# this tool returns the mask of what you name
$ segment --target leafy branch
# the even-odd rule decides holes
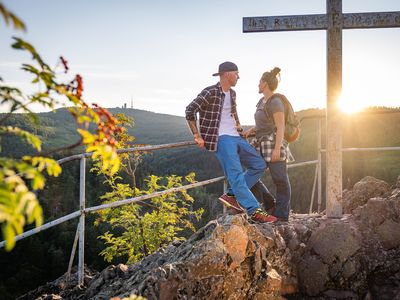
[[[26,94],[18,88],[7,86],[0,77],[0,104],[9,107],[8,111],[0,119],[0,138],[13,135],[23,140],[33,147],[37,152],[35,156],[25,156],[19,159],[0,157],[0,222],[3,235],[6,241],[6,249],[11,250],[15,244],[15,236],[22,233],[24,225],[35,222],[37,227],[43,223],[42,209],[34,192],[45,187],[45,179],[42,172],[46,172],[50,176],[59,176],[61,168],[56,161],[47,156],[56,152],[74,148],[83,145],[87,152],[93,152],[93,157],[101,162],[101,171],[111,176],[117,172],[121,163],[117,153],[118,144],[114,136],[125,131],[116,118],[105,109],[95,104],[89,105],[83,99],[83,78],[77,73],[70,81],[64,82],[59,81],[56,72],[45,61],[37,51],[33,45],[18,37],[13,37],[12,49],[29,52],[33,63],[22,63],[22,70],[32,75],[32,84],[38,85],[38,92],[31,94]],[[47,109],[53,109],[62,103],[58,100],[66,100],[65,102],[73,106],[68,109],[78,125],[78,132],[81,136],[80,141],[65,147],[43,151],[40,137],[32,133],[17,127],[4,125],[6,121],[13,113],[18,112],[27,114],[33,122],[38,123],[37,115],[31,109],[32,105],[38,105]],[[12,24],[16,30],[26,30],[26,25],[0,2],[0,14],[7,25]],[[65,74],[69,70],[67,61],[61,56],[58,64],[63,66]],[[94,128],[92,131],[87,128]]]

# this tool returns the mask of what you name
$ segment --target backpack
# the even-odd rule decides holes
[[[285,122],[284,139],[289,143],[294,142],[298,140],[300,136],[300,122],[298,117],[294,111],[291,104],[287,98],[283,94],[275,93],[267,100],[267,102],[275,96],[277,96],[280,98],[284,105],[285,117]],[[274,121],[273,117],[272,119],[271,117],[272,121]]]

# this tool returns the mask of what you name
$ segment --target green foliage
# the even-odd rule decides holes
[[[192,210],[194,199],[185,191],[175,192],[158,196],[142,202],[139,204],[133,203],[119,207],[104,210],[99,213],[99,217],[96,221],[97,226],[100,222],[108,222],[116,233],[107,232],[100,236],[107,247],[100,253],[106,261],[111,262],[114,258],[121,257],[127,257],[127,263],[133,263],[154,252],[161,247],[176,239],[180,240],[184,238],[178,236],[181,231],[185,229],[196,230],[188,217],[193,217],[199,220],[204,209]],[[180,176],[171,175],[164,178],[152,175],[145,181],[147,185],[145,190],[133,189],[127,184],[119,183],[116,182],[118,178],[108,178],[107,183],[112,187],[112,191],[105,194],[101,198],[105,200],[104,203],[110,203],[135,196],[147,195],[164,190],[181,187],[184,184],[194,182],[194,172],[184,178]]]
[[[40,151],[41,149],[41,140],[37,136],[19,128],[10,126],[2,126],[4,127],[0,127],[0,136],[6,134],[13,134],[22,138],[32,146],[36,149]]]
[[[137,185],[136,178],[136,171],[143,158],[143,155],[147,154],[147,152],[139,151],[132,151],[124,153],[120,155],[122,162],[122,169],[131,179],[131,187],[135,189]],[[118,120],[123,127],[128,129],[115,136],[118,141],[118,148],[121,149],[141,146],[145,146],[142,144],[132,144],[135,140],[134,135],[128,133],[128,130],[133,127],[135,123],[133,117],[120,113],[115,115]]]
[[[76,131],[81,135],[81,140],[70,145],[69,149],[82,145],[86,146],[86,151],[93,152],[93,157],[102,161],[102,172],[112,175],[118,171],[120,164],[120,160],[116,152],[117,146],[113,136],[125,130],[118,125],[118,121],[106,110],[94,104],[92,108],[82,100],[83,82],[82,78],[78,75],[71,81],[66,83],[58,81],[56,70],[49,67],[31,44],[15,36],[12,48],[28,52],[32,56],[33,64],[22,64],[22,70],[33,76],[32,84],[38,84],[38,92],[27,95],[17,88],[5,85],[0,77],[0,103],[9,107],[9,111],[0,117],[0,140],[10,140],[10,136],[21,139],[26,143],[32,146],[34,151],[40,151],[33,155],[20,158],[10,158],[0,157],[0,221],[3,235],[6,241],[6,249],[11,250],[15,244],[15,236],[22,233],[25,225],[35,222],[37,227],[43,223],[42,210],[33,191],[44,188],[45,179],[42,173],[46,169],[48,176],[58,176],[61,171],[60,165],[48,155],[66,148],[55,149],[46,153],[40,152],[42,148],[42,141],[37,135],[16,126],[6,125],[7,120],[16,112],[26,113],[34,123],[38,124],[38,118],[31,108],[33,104],[52,109],[59,103],[57,99],[63,98],[75,107],[68,109],[80,128]],[[25,29],[25,24],[0,2],[0,14],[7,24],[12,23],[16,29]],[[59,57],[66,73],[68,69],[66,59]],[[94,132],[87,130],[90,124],[95,128]],[[30,188],[27,187],[30,181]]]
[[[53,176],[59,176],[61,169],[57,162],[52,159],[41,157],[32,157],[26,156],[21,160],[17,160],[0,158],[0,221],[2,228],[3,235],[6,239],[6,250],[11,250],[15,244],[14,236],[22,233],[24,225],[35,222],[36,226],[40,226],[43,222],[42,213],[42,209],[38,202],[34,193],[30,191],[26,184],[27,180],[31,182],[31,190],[43,189],[45,183],[45,179],[41,172],[46,169],[48,175]]]
[[[23,178],[24,177],[31,179],[33,188],[42,188],[44,184],[43,176],[33,167],[29,164],[22,162],[0,158],[0,222],[2,225],[2,232],[6,242],[6,250],[11,250],[15,244],[15,236],[23,232],[23,228],[26,222],[31,223],[35,221],[37,226],[42,225],[42,210],[38,202],[34,193],[30,192]],[[19,175],[14,171],[18,169]]]
[[[15,29],[22,30],[26,30],[26,27],[22,20],[15,15],[15,14],[11,12],[0,2],[0,13],[8,26],[11,22],[12,23]]]
[[[198,221],[204,209],[192,210],[193,199],[185,190],[178,193],[171,193],[154,197],[147,201],[142,201],[141,205],[132,203],[122,207],[104,210],[99,213],[99,219],[94,223],[98,225],[100,221],[108,222],[116,234],[108,231],[99,237],[107,247],[100,253],[108,263],[117,257],[127,257],[129,263],[135,262],[152,253],[162,246],[176,239],[184,239],[177,235],[185,229],[194,231],[194,227],[187,217],[194,217]],[[187,175],[183,180],[181,176],[172,175],[162,178],[151,174],[145,182],[145,189],[140,190],[136,185],[136,169],[141,160],[142,152],[135,151],[122,154],[122,169],[131,178],[130,184],[118,183],[122,178],[118,176],[106,176],[106,183],[113,189],[100,198],[105,200],[105,204],[133,197],[151,194],[164,190],[181,187],[184,182],[190,183],[194,182],[194,173]],[[119,149],[132,147],[135,139],[134,135],[129,135],[126,130],[115,135]],[[122,114],[116,114],[119,123],[131,129],[134,123],[133,118]],[[92,170],[102,175],[102,163],[96,162]]]

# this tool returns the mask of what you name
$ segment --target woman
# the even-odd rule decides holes
[[[255,127],[251,128],[244,133],[244,136],[247,137],[255,134],[256,138],[254,145],[264,158],[270,171],[272,179],[276,187],[276,208],[273,214],[281,221],[288,221],[290,206],[291,189],[287,171],[287,162],[294,161],[287,143],[284,139],[285,123],[285,104],[278,94],[273,93],[277,89],[278,83],[278,76],[281,70],[276,67],[269,72],[265,72],[262,76],[259,82],[259,93],[264,95],[257,104],[255,116]]]

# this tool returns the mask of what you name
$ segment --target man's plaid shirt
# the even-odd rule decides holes
[[[186,120],[197,121],[197,113],[199,113],[199,118],[200,132],[201,136],[205,142],[206,149],[210,151],[216,151],[217,149],[219,127],[221,118],[221,114],[225,95],[222,90],[220,83],[218,83],[204,89],[186,108]],[[236,94],[234,90],[230,89],[231,97],[231,113],[235,120],[237,128],[240,124],[236,109]]]

